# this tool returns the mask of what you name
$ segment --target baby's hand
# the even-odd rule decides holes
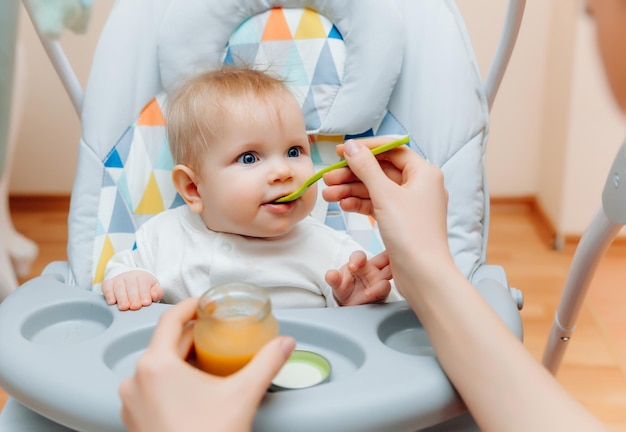
[[[326,281],[331,287],[338,304],[342,306],[375,303],[383,301],[387,298],[391,289],[391,285],[389,281],[392,277],[388,255],[385,251],[368,261],[364,252],[356,251],[351,256],[349,262],[339,270],[329,270],[326,274]]]
[[[164,295],[164,291],[155,277],[148,272],[140,270],[134,270],[122,273],[111,279],[105,280],[102,284],[102,291],[107,302],[110,305],[117,303],[119,310],[138,310],[143,306],[147,306],[154,302],[160,301]]]

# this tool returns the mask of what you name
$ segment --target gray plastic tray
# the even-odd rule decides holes
[[[314,350],[326,356],[332,364],[332,373],[328,382],[312,388],[267,394],[255,419],[255,430],[282,431],[333,431],[416,430],[440,423],[465,412],[464,405],[440,368],[424,329],[405,302],[344,308],[281,310],[274,311],[283,333],[295,337],[299,348]],[[82,431],[124,431],[119,417],[120,403],[117,391],[121,380],[133,373],[136,361],[147,345],[159,315],[170,306],[158,304],[136,311],[121,312],[114,306],[107,306],[101,295],[71,287],[51,277],[32,279],[8,297],[0,306],[0,385],[17,401],[40,415],[69,428]],[[494,281],[487,280],[477,286],[483,295],[521,338],[521,325],[517,309],[507,289]]]

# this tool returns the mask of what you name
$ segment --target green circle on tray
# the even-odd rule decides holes
[[[272,382],[271,391],[284,390],[301,389],[311,387],[326,382],[330,376],[331,366],[327,359],[323,356],[315,352],[306,350],[294,350],[287,361]]]

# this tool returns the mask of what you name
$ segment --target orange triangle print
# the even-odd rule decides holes
[[[157,102],[156,98],[154,98],[145,106],[141,112],[138,120],[136,125],[147,126],[165,126],[166,122],[162,112]]]
[[[372,227],[374,227],[376,223],[376,221],[372,216],[368,216],[368,218]]]
[[[324,30],[319,14],[314,10],[306,8],[303,13],[300,22],[296,31],[294,39],[305,39],[326,38],[326,33]]]
[[[292,40],[292,35],[283,12],[282,8],[272,8],[261,39],[262,41],[281,40]]]

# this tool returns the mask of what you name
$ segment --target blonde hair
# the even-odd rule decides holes
[[[248,68],[225,67],[225,68],[201,73],[186,80],[174,90],[168,99],[168,107],[166,112],[167,134],[171,153],[176,164],[184,164],[197,171],[198,165],[209,148],[209,144],[221,134],[224,116],[233,108],[232,101],[245,102],[240,100],[248,96],[267,101],[271,96],[288,91],[283,81],[264,72]]]

